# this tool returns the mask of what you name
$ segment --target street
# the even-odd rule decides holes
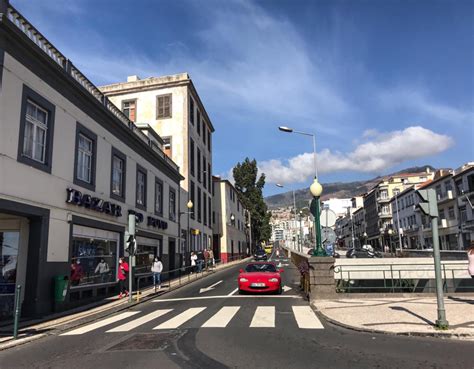
[[[54,334],[23,346],[0,352],[0,368],[6,368],[183,368],[405,368],[472,368],[472,342],[369,334],[343,329],[322,321],[310,309],[307,301],[300,296],[295,281],[295,272],[287,259],[281,259],[285,289],[282,295],[239,295],[236,289],[236,280],[241,264],[213,274],[194,283],[129,309],[58,334]]]

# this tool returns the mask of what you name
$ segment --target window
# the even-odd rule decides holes
[[[163,150],[166,155],[170,158],[172,157],[172,148],[171,137],[163,137],[164,144],[163,145]]]
[[[207,225],[207,198],[205,193],[203,190],[203,224],[206,225]]]
[[[74,182],[75,184],[86,188],[95,191],[95,176],[96,156],[97,136],[87,128],[78,123],[76,125],[76,142],[74,172]]]
[[[460,215],[460,222],[463,223],[467,222],[467,212],[466,207],[464,207],[459,209]]]
[[[198,222],[201,222],[201,190],[198,186],[197,193],[197,218]]]
[[[445,219],[445,216],[444,209],[440,209],[439,212],[439,219]]]
[[[209,131],[206,133],[208,134],[208,138],[207,142],[208,150],[211,151],[211,132]]]
[[[199,110],[197,110],[197,132],[199,136],[201,133],[201,114]]]
[[[460,180],[455,183],[456,187],[457,196],[459,196],[463,194],[463,185],[462,180]]]
[[[126,156],[114,148],[112,148],[112,153],[111,176],[111,198],[122,201],[125,201],[126,167]]]
[[[203,121],[202,131],[203,133],[202,138],[203,136],[203,142],[205,146],[206,144],[206,138],[207,134],[206,136],[207,129],[205,128],[206,126],[205,122]]]
[[[146,211],[146,196],[147,188],[146,184],[147,180],[147,173],[146,169],[143,168],[137,164],[136,185],[136,206],[141,209],[145,211]]]
[[[210,224],[211,220],[212,207],[211,202],[211,197],[208,197],[208,207],[209,225],[212,225]]]
[[[157,96],[157,119],[170,118],[172,117],[172,94],[165,94],[167,95],[163,95]]]
[[[21,113],[19,141],[17,159],[18,161],[49,173],[51,173],[52,147],[53,142],[54,120],[55,107],[45,99],[35,92],[26,86],[23,86],[23,91]]]
[[[129,100],[127,101],[123,101],[122,104],[122,111],[131,121],[136,122],[136,100]]]
[[[210,193],[211,190],[211,182],[212,178],[211,171],[211,165],[212,164],[208,163],[208,173],[207,171],[208,179],[208,189]]]
[[[189,120],[192,125],[194,125],[194,102],[192,98],[190,97],[189,114]]]
[[[454,207],[449,207],[448,211],[449,217],[449,219],[455,219],[455,216]]]
[[[201,152],[199,148],[197,150],[197,170],[198,182],[202,183],[201,182]]]
[[[389,207],[388,205],[384,205],[383,207],[382,205],[382,211],[381,209],[382,214],[389,214]]]
[[[175,190],[170,188],[169,193],[169,216],[170,220],[176,220],[176,194]]]
[[[157,178],[155,180],[155,207],[154,211],[156,215],[158,215],[162,216],[163,214],[163,182]]]
[[[240,211],[240,203],[241,202],[237,201],[237,211]]]
[[[447,181],[446,183],[445,181],[445,188],[446,192],[448,191],[452,191],[452,185],[451,181]]]
[[[193,207],[191,210],[190,218],[195,219],[195,210],[196,206],[195,199],[195,186],[194,182],[191,181],[190,192],[190,199],[193,205]]]
[[[203,161],[203,179],[202,177],[203,186],[206,190],[207,186],[206,169],[206,164],[207,162],[205,157],[204,154],[202,159]]]
[[[388,192],[386,191],[381,191],[380,194],[380,198],[383,199],[387,199],[388,197]]]
[[[212,223],[215,224],[216,222],[215,215],[215,211],[213,211],[212,214]]]
[[[191,175],[195,176],[195,147],[194,142],[191,138],[190,141],[190,169]]]

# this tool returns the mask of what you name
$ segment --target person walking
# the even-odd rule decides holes
[[[99,273],[101,283],[105,283],[107,281],[107,277],[110,269],[109,270],[109,265],[107,264],[103,258],[102,258],[95,268],[95,274]]]
[[[203,254],[204,256],[204,263],[206,271],[208,270],[209,264],[209,253],[208,249],[205,249]]]
[[[471,241],[470,247],[469,247],[467,252],[468,260],[468,271],[472,278],[474,279],[474,241]]]
[[[196,267],[197,256],[194,251],[193,253],[192,251],[190,259],[191,263],[191,273],[195,271]]]
[[[73,262],[71,265],[71,274],[70,278],[71,282],[71,285],[75,286],[79,285],[84,274],[80,259],[77,259],[75,263]]]
[[[159,257],[155,257],[155,258],[151,268],[151,270],[153,274],[153,280],[156,291],[156,287],[158,284],[158,289],[161,289],[161,273],[163,269],[163,265]]]
[[[213,268],[215,267],[215,260],[213,251],[210,247],[209,249],[209,257],[210,263]]]
[[[121,299],[125,293],[126,297],[130,294],[126,288],[126,282],[129,270],[129,266],[128,264],[122,256],[119,260],[118,278],[120,294],[119,292],[119,299]]]

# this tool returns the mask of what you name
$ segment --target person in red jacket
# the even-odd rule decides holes
[[[129,270],[129,266],[127,262],[125,261],[123,257],[122,256],[119,260],[118,276],[119,288],[120,289],[119,298],[120,299],[122,298],[124,294],[128,297],[129,293],[126,288],[126,281]]]

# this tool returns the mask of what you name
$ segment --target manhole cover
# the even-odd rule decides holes
[[[162,351],[168,348],[182,336],[186,332],[178,331],[173,332],[153,333],[149,333],[137,334],[128,337],[122,341],[106,349],[106,351],[126,351],[149,350],[157,350]]]

